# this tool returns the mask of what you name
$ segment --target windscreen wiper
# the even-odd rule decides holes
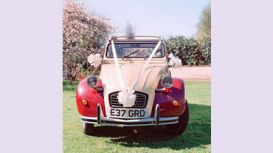
[[[136,50],[132,52],[127,55],[125,55],[121,58],[123,59],[126,58],[135,53],[140,51],[141,50]]]

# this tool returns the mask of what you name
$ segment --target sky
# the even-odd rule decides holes
[[[210,0],[81,0],[85,4],[87,8],[89,13],[94,13],[98,15],[103,16],[110,19],[111,23],[118,28],[115,34],[124,34],[125,28],[127,23],[134,25],[136,35],[157,35],[165,37],[168,37],[172,35],[183,35],[189,37],[194,36],[196,32],[196,28],[200,18],[202,10],[210,3]]]

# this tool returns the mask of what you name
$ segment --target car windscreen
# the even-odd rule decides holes
[[[157,43],[116,43],[114,44],[116,51],[117,57],[120,58],[146,58],[150,56],[155,47],[156,47]],[[153,58],[161,58],[165,56],[165,49],[162,43],[161,45],[157,51],[156,52]],[[110,43],[107,47],[106,53],[106,57],[109,58],[113,58],[112,46]]]

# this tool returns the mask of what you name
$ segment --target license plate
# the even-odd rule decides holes
[[[145,110],[141,109],[110,109],[110,116],[115,117],[122,117],[137,118],[144,117],[145,115]]]

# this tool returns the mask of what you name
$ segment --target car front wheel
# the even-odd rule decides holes
[[[168,129],[166,129],[168,133],[174,135],[178,135],[182,134],[185,130],[188,124],[189,118],[189,109],[188,104],[186,101],[186,106],[185,110],[183,114],[179,116],[179,122],[177,124],[167,125],[166,128]]]

